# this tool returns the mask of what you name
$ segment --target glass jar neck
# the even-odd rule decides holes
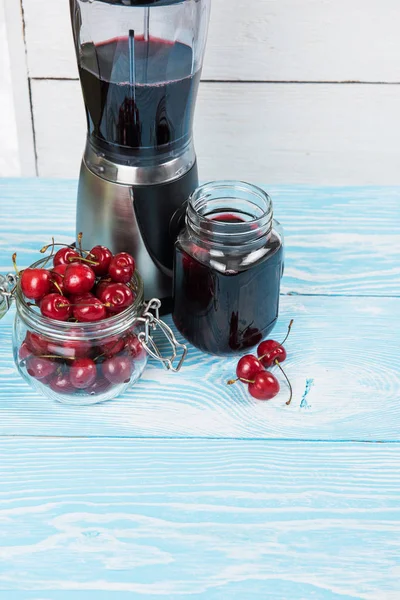
[[[273,222],[273,208],[271,199],[265,191],[255,186],[243,182],[231,181],[223,181],[205,184],[194,191],[189,199],[186,217],[186,222],[189,234],[200,246],[202,242],[213,247],[221,247],[232,250],[247,247],[252,249],[265,245],[271,234]]]

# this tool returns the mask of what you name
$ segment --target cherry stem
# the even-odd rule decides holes
[[[62,290],[58,283],[56,281],[52,280],[52,283],[56,288],[61,296],[63,296],[64,295]]]
[[[14,269],[17,275],[18,277],[20,273],[20,271],[18,269],[16,262],[17,255],[16,251],[12,256],[12,261]]]
[[[289,324],[288,329],[286,336],[282,342],[275,348],[278,348],[283,347],[283,345],[289,337],[293,323],[294,323],[294,319],[292,319]],[[258,360],[260,361],[266,357],[268,355],[266,354],[262,355],[264,356],[258,357]]]
[[[294,321],[292,318],[289,324],[286,336],[282,342],[281,342],[279,346],[283,346],[283,345],[287,340],[290,334]]]
[[[277,365],[280,370],[284,376],[286,380],[290,391],[290,395],[289,399],[286,403],[286,404],[288,407],[291,403],[293,395],[292,387],[289,379],[284,370],[277,359],[276,358],[274,362],[276,366]]]
[[[85,258],[82,256],[78,257],[69,257],[68,260],[70,263],[73,262],[77,261],[77,260],[85,262],[95,266],[98,265],[98,262]],[[88,254],[90,254],[89,252]]]
[[[49,249],[47,248],[52,247],[54,248],[56,246],[66,247],[71,249],[75,249],[74,248],[72,245],[64,243],[56,243],[54,242],[54,238],[52,238],[52,243],[44,246],[40,251],[40,253],[44,253]]]
[[[232,385],[239,381],[250,384],[254,384],[256,382],[241,378],[236,378],[238,379],[230,380],[227,383],[228,385]]]
[[[79,232],[77,238],[79,251],[81,255],[82,258],[83,256],[82,245],[82,241],[83,233],[81,232]]]

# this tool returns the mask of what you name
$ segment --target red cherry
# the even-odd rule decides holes
[[[137,336],[133,335],[129,335],[126,341],[125,345],[127,350],[131,357],[137,360],[140,360],[144,358],[146,354],[146,352]]]
[[[91,352],[92,348],[91,343],[86,340],[81,340],[67,339],[62,341],[58,342],[49,341],[47,346],[48,350],[48,354],[57,355],[68,359],[85,358],[89,356]]]
[[[101,301],[107,308],[110,313],[118,313],[124,310],[132,304],[134,299],[134,295],[131,289],[123,283],[112,283],[107,286],[103,286],[98,296]]]
[[[71,314],[72,309],[69,300],[65,297],[57,293],[51,293],[53,294],[48,294],[41,300],[40,305],[40,309],[43,316],[60,321],[67,321]]]
[[[55,372],[57,368],[57,364],[48,358],[32,356],[27,359],[26,364],[26,368],[29,375],[39,380],[45,379],[51,376]]]
[[[249,391],[252,396],[257,399],[262,400],[269,400],[273,398],[278,394],[280,390],[280,386],[278,381],[275,376],[271,373],[266,371],[262,371],[255,375],[254,382],[249,384]]]
[[[61,394],[67,394],[74,393],[75,389],[71,382],[69,374],[65,372],[57,374],[51,379],[49,383],[49,387],[55,392]]]
[[[108,248],[104,246],[98,245],[93,248],[90,252],[89,259],[97,263],[91,266],[96,275],[99,276],[107,274],[110,263],[113,256],[111,252]]]
[[[125,263],[130,265],[135,269],[136,264],[134,258],[129,253],[125,252],[121,252],[116,254],[115,254],[113,258],[123,259],[123,260],[127,262]]]
[[[109,381],[105,378],[101,376],[100,377],[98,376],[92,385],[88,387],[85,391],[90,394],[92,395],[96,395],[101,394],[105,392],[109,389],[110,389],[112,385],[110,381]]]
[[[57,293],[65,293],[64,284],[64,277],[67,266],[66,264],[59,264],[50,271],[51,279],[50,292]]]
[[[253,380],[257,373],[264,370],[263,367],[257,358],[253,355],[244,355],[239,361],[237,367],[236,372],[238,379],[247,381],[249,380]]]
[[[25,360],[27,358],[32,355],[32,352],[25,340],[21,345],[18,352],[18,356],[21,361]]]
[[[70,302],[72,305],[77,304],[85,300],[90,299],[95,299],[95,297],[92,293],[88,292],[87,292],[83,294],[70,294],[68,298],[69,298]]]
[[[97,374],[96,363],[95,365],[94,361],[88,358],[82,358],[74,361],[70,367],[70,380],[72,384],[75,388],[81,389],[85,389],[91,386],[94,382],[96,378]]]
[[[51,281],[51,272],[45,269],[34,269],[28,268],[23,271],[21,276],[20,283],[22,292],[28,299],[35,300],[39,300],[49,293]]]
[[[75,262],[68,265],[66,271],[65,270],[64,285],[65,291],[71,294],[83,294],[91,290],[95,282],[96,277],[94,271],[87,265]]]
[[[64,247],[57,251],[53,259],[53,263],[54,267],[61,265],[68,265],[74,260],[81,258],[78,252],[73,249],[68,247]]]
[[[261,343],[258,347],[258,356],[260,361],[264,367],[270,367],[278,361],[280,363],[284,362],[287,358],[287,354],[285,349],[283,346],[290,334],[292,326],[294,321],[292,319],[289,324],[286,336],[284,340],[280,343],[274,340],[269,339]]]
[[[79,302],[73,306],[73,315],[78,321],[83,322],[94,322],[99,321],[107,317],[107,312],[105,307],[101,301],[92,295],[86,297],[81,298]]]
[[[94,289],[94,293],[97,298],[100,298],[103,291],[110,283],[113,283],[111,279],[100,279]]]
[[[285,348],[279,343],[273,340],[266,340],[259,345],[258,350],[259,359],[263,366],[268,368],[272,366],[275,362],[277,359],[280,363],[286,361],[287,355]]]
[[[135,268],[134,262],[131,256],[126,253],[120,253],[115,255],[111,261],[109,266],[108,273],[112,280],[119,283],[128,283],[132,278]]]
[[[99,344],[99,351],[107,357],[111,357],[117,354],[123,350],[125,346],[125,339],[120,337],[114,336],[115,337],[108,338],[104,341]]]
[[[129,381],[134,369],[131,358],[127,356],[115,356],[108,359],[102,364],[102,371],[105,378],[112,383],[116,384],[120,384],[129,382]]]
[[[27,331],[25,339],[25,342],[30,351],[35,355],[48,354],[48,341],[40,335],[32,332],[31,331]]]

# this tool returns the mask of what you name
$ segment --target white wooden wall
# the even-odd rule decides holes
[[[196,143],[202,178],[239,178],[269,183],[359,184],[400,184],[400,0],[213,0],[209,40],[196,116]],[[85,122],[70,29],[68,0],[5,0],[9,25],[13,30],[10,52],[13,61],[25,60],[14,83],[22,95],[16,105],[23,173],[29,174],[32,170],[41,176],[76,177],[84,144]]]

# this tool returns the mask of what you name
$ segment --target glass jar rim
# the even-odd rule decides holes
[[[218,193],[223,190],[227,191],[232,190],[232,198],[236,192],[239,192],[254,196],[266,204],[261,215],[248,220],[247,223],[256,224],[264,220],[266,216],[272,219],[273,206],[271,198],[265,190],[260,187],[241,180],[218,180],[208,182],[200,186],[192,192],[189,198],[189,205],[197,214],[199,219],[206,221],[210,221],[207,215],[201,215],[198,211],[200,201],[210,199],[211,193],[214,199],[221,199],[225,198]],[[228,224],[232,226],[240,226],[244,223],[238,222],[214,222],[215,225],[224,227]]]
[[[270,238],[273,226],[273,205],[270,196],[262,188],[246,182],[234,180],[221,180],[209,182],[197,188],[189,197],[186,214],[186,223],[191,233],[199,240],[203,240],[215,247],[236,247],[246,245],[260,245]],[[211,218],[218,213],[228,212],[237,215],[245,216],[250,218],[234,220]]]
[[[141,314],[144,303],[144,287],[142,277],[136,270],[131,280],[136,294],[133,304],[122,312],[103,320],[94,322],[78,322],[60,321],[48,318],[33,310],[24,297],[19,280],[15,291],[16,301],[16,309],[21,319],[29,326],[36,331],[46,336],[50,336],[55,339],[65,340],[66,336],[70,340],[82,341],[88,338],[93,339],[101,339],[114,335],[118,335],[124,332]],[[50,256],[47,256],[32,264],[29,268],[43,268],[49,260]]]

